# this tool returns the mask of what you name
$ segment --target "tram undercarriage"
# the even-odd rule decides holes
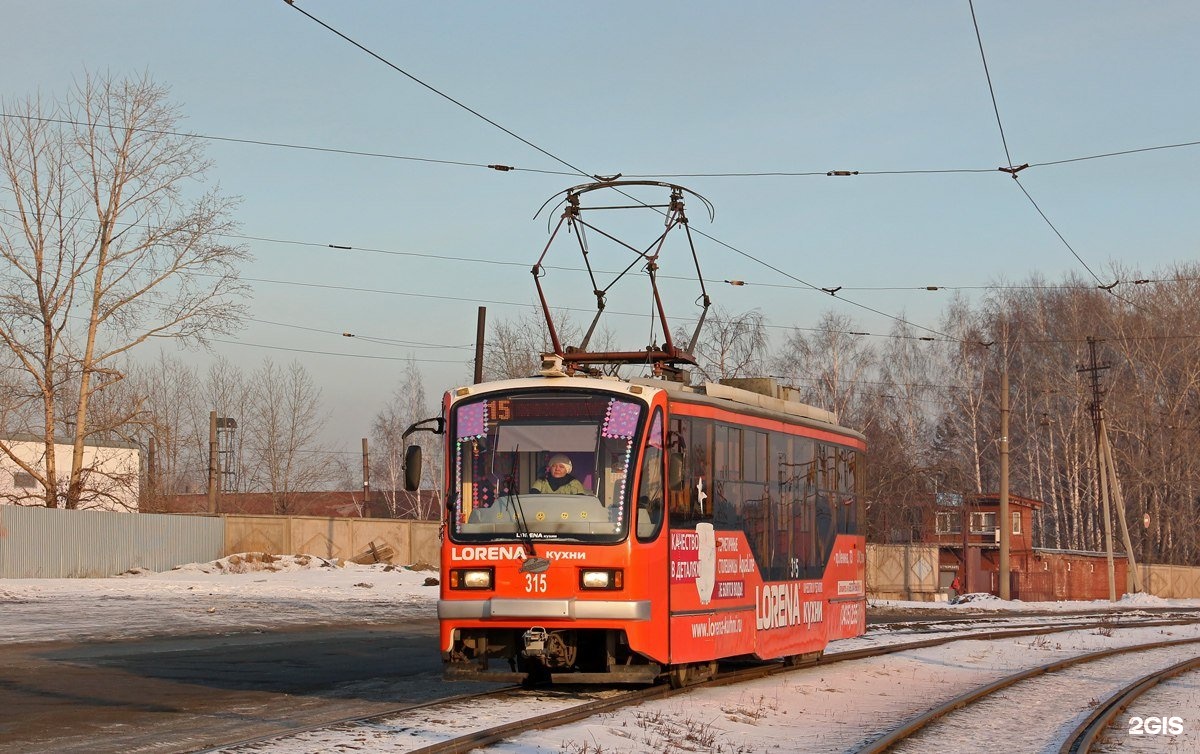
[[[447,679],[566,684],[596,683],[615,684],[653,684],[663,675],[663,667],[630,649],[624,631],[603,629],[547,629],[541,626],[531,626],[525,629],[456,629],[452,651],[443,654],[446,662],[444,674]]]

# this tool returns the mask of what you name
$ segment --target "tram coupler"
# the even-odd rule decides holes
[[[549,639],[549,633],[542,627],[535,626],[525,631],[522,636],[524,647],[522,654],[527,657],[544,657],[546,653],[546,646]]]

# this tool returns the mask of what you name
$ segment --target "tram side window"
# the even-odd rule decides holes
[[[809,566],[823,570],[832,551],[837,531],[837,524],[835,508],[839,487],[836,458],[836,450],[833,446],[817,444],[815,456],[817,467],[817,483],[815,521],[816,548]]]
[[[671,481],[670,510],[672,525],[686,528],[700,521],[712,521],[714,505],[714,486],[711,472],[712,462],[713,423],[707,420],[682,417],[671,420],[668,444],[670,448],[669,473]]]
[[[714,526],[724,529],[739,528],[739,520],[742,516],[743,486],[742,445],[742,428],[718,423],[715,428],[714,457],[716,464],[712,494]]]
[[[769,448],[767,433],[745,428],[741,430],[743,471],[739,497],[741,504],[737,511],[737,516],[757,563],[769,572],[771,568],[773,548],[771,544],[773,501],[778,499],[772,492],[766,472]]]
[[[812,439],[796,436],[793,440],[789,480],[793,486],[793,516],[791,520],[792,544],[791,557],[795,565],[796,575],[808,577],[820,576],[822,571],[816,539],[816,516],[818,493],[819,460],[816,454],[816,445]]]
[[[795,485],[791,483],[791,477],[794,472],[789,461],[796,438],[782,433],[773,432],[768,435],[768,465],[769,489],[771,502],[768,526],[769,545],[767,577],[772,580],[781,580],[798,577],[798,570],[792,560],[792,530],[791,523],[796,510]]]
[[[858,455],[854,450],[845,448],[837,448],[838,484],[838,502],[837,507],[838,533],[858,533],[858,487],[856,481],[857,476],[856,471]]]

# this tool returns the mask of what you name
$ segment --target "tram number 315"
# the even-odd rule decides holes
[[[546,574],[543,573],[539,574],[525,574],[525,588],[527,593],[545,593],[547,590],[547,585]]]

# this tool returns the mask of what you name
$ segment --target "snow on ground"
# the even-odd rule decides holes
[[[1105,631],[1079,631],[998,642],[967,642],[806,670],[735,687],[695,690],[687,695],[593,718],[572,726],[534,733],[488,749],[502,754],[697,751],[729,753],[740,752],[851,751],[907,714],[918,712],[973,685],[1074,652],[1139,641],[1200,636],[1200,626]],[[404,567],[335,563],[308,555],[279,557],[245,554],[159,573],[139,572],[103,579],[0,579],[0,640],[7,643],[64,640],[98,640],[204,632],[237,632],[322,624],[377,624],[409,619],[436,620],[437,573],[427,565]],[[1180,717],[1183,733],[1122,740],[1117,744],[1137,743],[1140,751],[1200,751],[1200,694],[1195,673],[1143,706],[1143,716]],[[1108,609],[1109,602],[1026,603],[975,598],[961,604],[872,601],[870,605],[939,615],[986,616],[1015,612],[1053,612],[1051,616],[1028,619],[1049,624],[1065,621],[1065,614]],[[310,734],[254,750],[286,753],[337,750],[363,738],[359,733]],[[1134,594],[1116,604],[1134,613],[1149,607],[1200,607],[1200,600],[1168,600]],[[1016,719],[1009,713],[995,721],[987,748],[997,751],[1028,751],[1029,743],[1006,749]],[[403,751],[415,746],[411,735],[394,737],[385,724],[373,726],[372,751]],[[1085,672],[1071,695],[1084,700],[1108,694],[1112,682]],[[888,629],[872,629],[866,637],[831,644],[829,654],[887,640]],[[1050,690],[1021,699],[1027,714],[1061,700],[1062,692]],[[1200,652],[1194,647],[1166,654],[1175,659]],[[480,710],[482,724],[494,723]]]
[[[409,566],[340,564],[313,556],[273,556],[247,552],[209,563],[184,565],[162,573],[139,571],[104,579],[0,579],[0,643],[70,640],[111,640],[153,635],[175,635],[202,632],[228,632],[349,623],[364,625],[388,623],[412,618],[436,620],[437,586],[436,567],[420,564]]]

